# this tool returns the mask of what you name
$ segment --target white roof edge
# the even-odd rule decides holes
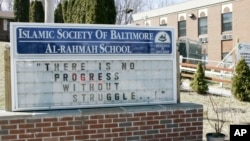
[[[170,13],[174,13],[176,12],[183,11],[196,8],[203,7],[210,5],[226,2],[235,1],[233,0],[188,0],[188,1],[172,5],[161,8],[156,9],[139,13],[136,13],[131,16],[133,16],[133,20],[135,21],[144,19],[145,17],[149,18],[158,16],[162,15],[166,15]]]

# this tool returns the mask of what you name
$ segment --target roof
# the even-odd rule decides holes
[[[0,18],[13,19],[14,19],[14,12],[12,11],[0,11]]]
[[[235,1],[233,0],[187,0],[187,1],[172,5],[167,6],[165,7],[152,10],[139,13],[133,14],[133,19],[134,21],[141,20],[147,18],[155,17],[163,15],[166,15],[172,13],[181,13],[179,12],[183,11],[196,8],[203,8],[212,5],[229,2]]]

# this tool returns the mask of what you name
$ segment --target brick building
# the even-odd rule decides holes
[[[14,20],[14,16],[13,12],[7,11],[0,11],[0,41],[7,41],[7,43],[10,39],[10,38],[9,35],[10,37],[9,31],[10,33],[9,28],[9,23]]]
[[[185,38],[197,41],[205,45],[206,49],[205,57],[207,60],[220,61],[235,47],[237,42],[246,43],[250,43],[250,38],[249,34],[250,30],[250,20],[249,16],[250,12],[250,0],[189,0],[184,2],[153,10],[140,13],[137,13],[133,15],[134,24],[138,25],[157,26],[171,26],[176,28],[176,39],[179,40]]]

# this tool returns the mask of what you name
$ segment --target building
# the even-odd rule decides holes
[[[249,16],[250,12],[250,0],[188,0],[188,1],[166,7],[144,12],[140,13],[137,13],[133,15],[134,24],[139,25],[168,26],[175,27],[177,32],[176,35],[176,39],[179,40],[186,38],[197,41],[205,45],[206,51],[204,55],[207,60],[220,61],[236,47],[237,42],[246,43],[250,43],[250,20]]]
[[[7,43],[10,39],[9,23],[14,20],[14,16],[13,12],[7,11],[0,11],[0,41],[7,41]]]

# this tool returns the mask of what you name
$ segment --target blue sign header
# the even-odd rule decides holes
[[[173,46],[172,39],[173,41],[173,36],[172,31],[168,30],[136,29],[129,29],[129,25],[127,28],[108,28],[103,27],[98,29],[93,27],[70,27],[72,28],[64,27],[53,27],[49,28],[31,27],[18,27],[14,30],[16,30],[17,53],[20,54],[172,54]]]

